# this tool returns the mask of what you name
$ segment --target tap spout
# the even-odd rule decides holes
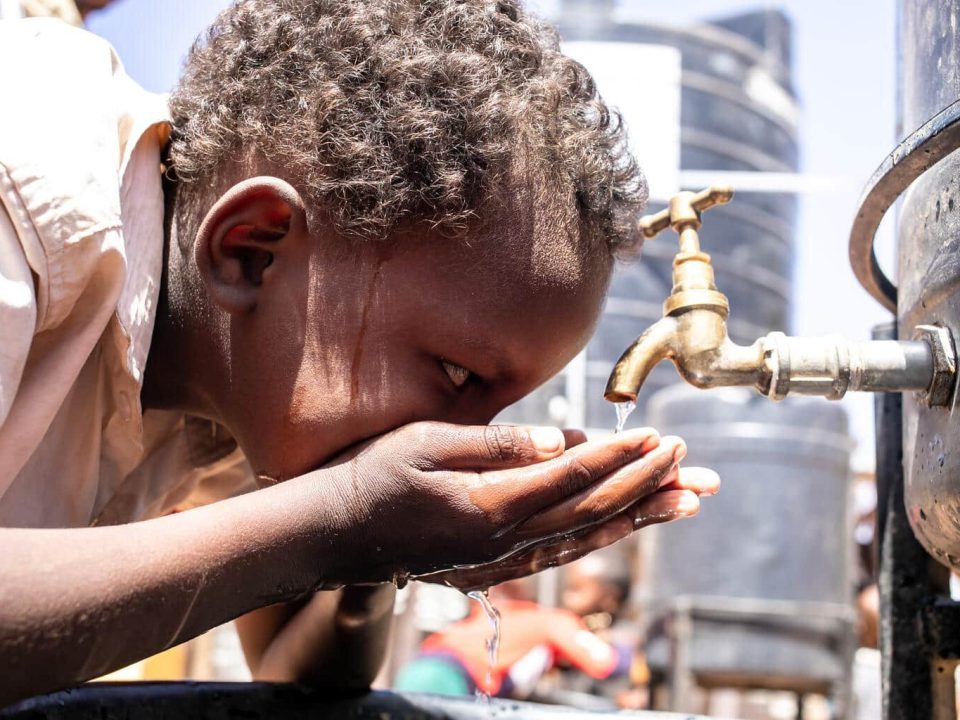
[[[636,402],[638,392],[655,366],[663,360],[673,355],[675,342],[678,335],[678,323],[675,317],[669,316],[661,319],[646,329],[624,352],[611,372],[604,395],[605,399],[611,402]]]
[[[604,396],[610,402],[636,401],[637,394],[654,367],[664,359],[672,360],[681,376],[692,385],[702,388],[729,386],[754,386],[763,392],[767,376],[763,343],[759,341],[749,346],[742,346],[731,341],[727,335],[724,311],[718,307],[699,307],[664,317],[646,330],[623,354],[611,372]]]

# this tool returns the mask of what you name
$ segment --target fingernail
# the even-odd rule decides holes
[[[650,451],[658,446],[661,440],[659,433],[650,428],[637,428],[625,430],[617,436],[621,441],[636,442],[640,442],[640,448],[645,453]]]
[[[677,503],[677,509],[680,514],[688,516],[694,514],[699,510],[700,504],[698,497],[692,493],[686,493],[680,497]]]
[[[707,467],[690,466],[682,468],[681,473],[682,486],[686,489],[690,490],[701,496],[711,496],[717,493],[721,485],[721,480],[717,472]]]
[[[674,462],[679,463],[686,456],[687,452],[687,448],[685,443],[681,442],[675,449],[674,454]]]
[[[538,451],[546,453],[556,452],[563,446],[564,440],[562,432],[558,428],[548,427],[534,427],[529,430],[529,436],[533,445]]]

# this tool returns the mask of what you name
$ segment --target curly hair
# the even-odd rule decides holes
[[[426,222],[446,234],[463,234],[521,149],[523,155],[538,171],[538,180],[576,210],[581,230],[614,253],[636,244],[635,217],[648,196],[644,178],[627,148],[622,119],[599,98],[593,79],[579,63],[561,54],[557,34],[523,9],[520,0],[239,0],[221,13],[207,33],[196,42],[185,63],[183,76],[171,99],[174,131],[170,154],[179,184],[187,194],[214,184],[226,163],[249,163],[254,155],[285,169],[306,198],[347,237],[384,238],[406,223]]]

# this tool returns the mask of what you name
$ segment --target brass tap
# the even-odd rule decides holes
[[[800,338],[773,331],[747,347],[734,343],[727,334],[728,298],[716,288],[710,256],[700,250],[699,233],[702,212],[731,200],[734,192],[728,187],[714,186],[698,193],[682,192],[673,197],[665,210],[641,219],[640,228],[645,238],[652,238],[670,226],[679,236],[679,251],[673,260],[673,289],[663,306],[664,317],[648,328],[623,354],[611,372],[603,397],[612,402],[636,401],[637,393],[654,367],[665,358],[673,361],[681,377],[696,387],[752,386],[771,399],[780,400],[790,393],[840,399],[848,390],[897,392],[914,390],[923,393],[928,405],[946,405],[951,401],[956,377],[956,356],[950,330],[936,326],[921,326],[913,341],[875,341],[851,342],[839,337]]]

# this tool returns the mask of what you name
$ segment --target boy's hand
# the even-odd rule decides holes
[[[493,425],[476,427],[424,422],[406,426],[364,445],[337,463],[337,492],[360,541],[354,567],[371,569],[347,581],[360,582],[387,579],[396,575],[419,575],[466,565],[480,565],[513,555],[502,567],[512,567],[511,577],[529,573],[519,571],[533,556],[548,564],[558,564],[565,555],[582,554],[620,538],[641,524],[696,512],[696,493],[683,487],[675,467],[686,451],[682,441],[675,437],[660,438],[652,429],[633,430],[602,440],[583,442],[564,452],[567,442],[560,430]]]
[[[500,583],[534,574],[550,568],[570,563],[594,551],[613,544],[639,529],[653,524],[664,523],[694,515],[699,511],[699,495],[713,495],[719,490],[720,480],[715,472],[706,468],[676,468],[661,484],[660,488],[624,511],[599,525],[574,534],[550,540],[497,561],[473,567],[442,571],[418,577],[421,581],[445,584],[466,591],[485,589]]]

